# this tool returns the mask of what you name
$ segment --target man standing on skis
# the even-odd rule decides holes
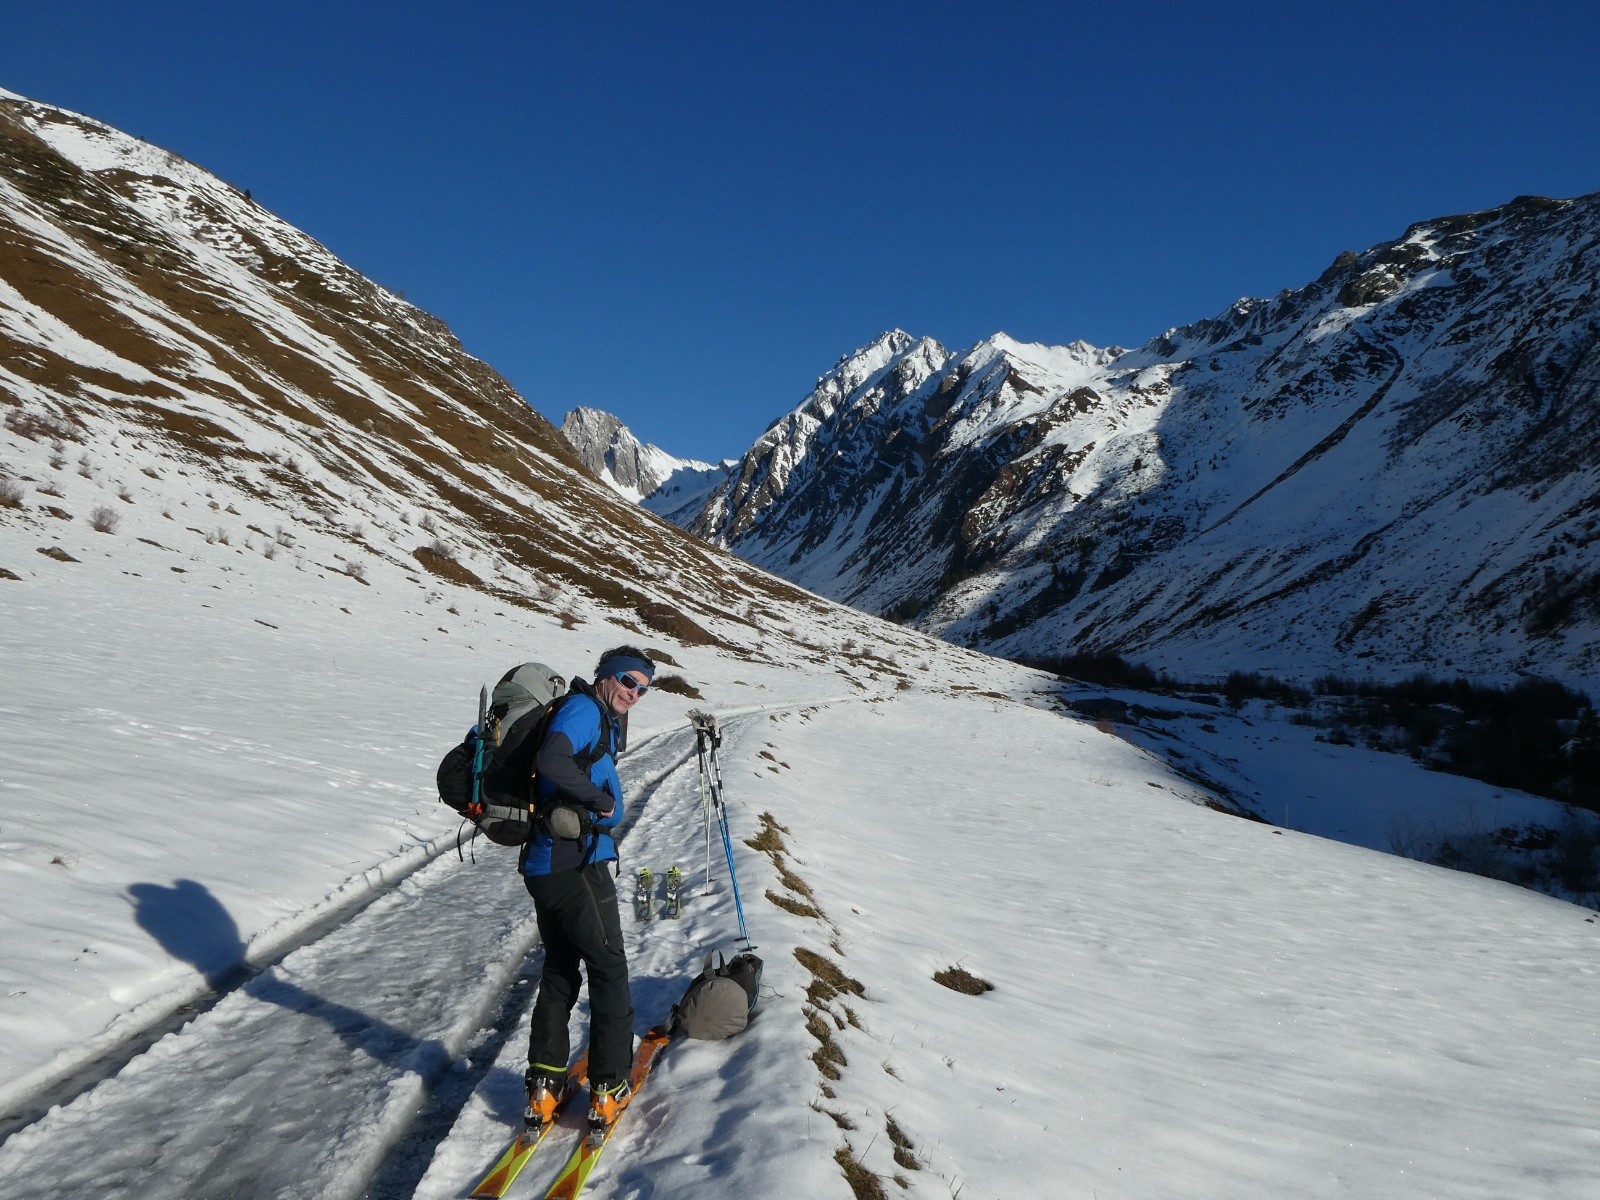
[[[549,722],[537,752],[536,833],[519,860],[526,888],[533,898],[545,955],[532,1021],[527,1077],[529,1125],[550,1121],[565,1087],[570,1048],[567,1024],[581,984],[580,966],[587,972],[591,1017],[587,1075],[590,1083],[591,1125],[610,1125],[629,1098],[633,1018],[628,971],[613,872],[618,856],[613,834],[625,812],[615,760],[625,746],[627,713],[648,690],[656,665],[637,647],[622,646],[603,653],[590,686],[578,680]]]

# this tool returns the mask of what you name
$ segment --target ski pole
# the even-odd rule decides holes
[[[730,874],[741,938],[748,949],[754,949],[749,936],[738,885],[730,835],[726,817],[726,810],[719,796],[717,801],[719,822]]]
[[[730,876],[741,937],[748,949],[754,949],[748,931],[737,880],[737,875],[727,817],[719,750],[721,739],[721,730],[713,716],[708,721],[709,731],[712,802],[716,810]]]
[[[708,781],[707,740],[702,724],[705,715],[693,709],[689,714],[696,730],[697,742],[697,762],[702,803],[702,814],[705,839],[705,863],[702,894],[709,894],[711,890],[710,872],[711,866],[711,804]]]

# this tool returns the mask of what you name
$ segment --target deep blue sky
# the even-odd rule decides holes
[[[616,411],[644,438],[686,457],[738,454],[842,355],[894,325],[962,348],[1000,329],[1024,340],[1136,345],[1172,326],[1215,314],[1241,295],[1267,295],[1312,280],[1339,252],[1390,239],[1418,219],[1494,206],[1522,193],[1569,196],[1600,190],[1600,26],[1591,3],[1347,2],[1308,10],[1286,3],[788,3],[281,3],[117,2],[9,5],[0,42],[0,87],[92,115],[186,156],[243,188],[371,277],[439,316],[551,419],[582,403]]]

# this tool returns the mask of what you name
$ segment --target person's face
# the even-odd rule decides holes
[[[614,714],[623,715],[640,699],[648,685],[649,680],[638,671],[628,671],[617,675],[605,677],[596,684],[596,691]]]

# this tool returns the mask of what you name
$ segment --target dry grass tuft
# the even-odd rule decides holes
[[[780,882],[790,891],[810,903],[815,903],[815,895],[807,882],[790,870],[780,855],[772,855],[776,867]]]
[[[848,1065],[844,1054],[834,1037],[834,1031],[818,1010],[810,1009],[806,1011],[806,1029],[821,1043],[811,1057],[821,1075],[826,1079],[837,1081],[842,1078],[842,1068]]]
[[[847,1143],[836,1151],[835,1160],[839,1165],[857,1200],[887,1200],[886,1193],[878,1176],[869,1171],[858,1161]]]
[[[680,675],[674,674],[656,675],[652,682],[652,687],[667,692],[697,700],[703,698],[698,688],[691,684]]]
[[[825,956],[803,947],[797,947],[793,955],[812,975],[816,984],[827,993],[825,999],[847,993],[865,997],[864,985],[846,974],[831,960]]]
[[[914,1156],[915,1147],[909,1138],[891,1115],[886,1115],[886,1128],[888,1136],[894,1148],[893,1157],[897,1165],[909,1170],[920,1170],[921,1166]]]
[[[825,1107],[818,1101],[813,1101],[810,1106],[814,1110],[832,1119],[838,1128],[847,1131],[854,1131],[857,1127],[851,1119],[844,1114],[836,1112]]]
[[[11,479],[0,479],[0,508],[19,508],[23,506],[25,491],[21,484]]]
[[[774,854],[787,853],[787,847],[782,838],[782,834],[789,832],[785,827],[781,826],[770,812],[763,812],[760,816],[760,829],[756,837],[745,839],[746,845],[759,852]]]
[[[778,894],[769,888],[765,894],[767,899],[775,905],[795,915],[815,919],[821,919],[823,915],[820,909],[790,897]]]
[[[994,986],[987,981],[967,971],[958,965],[954,965],[936,973],[933,977],[934,981],[945,987],[963,994],[977,995],[994,990]]]
[[[432,546],[424,546],[413,551],[413,556],[420,565],[431,574],[451,582],[476,589],[482,589],[483,581],[451,555],[443,554]]]

